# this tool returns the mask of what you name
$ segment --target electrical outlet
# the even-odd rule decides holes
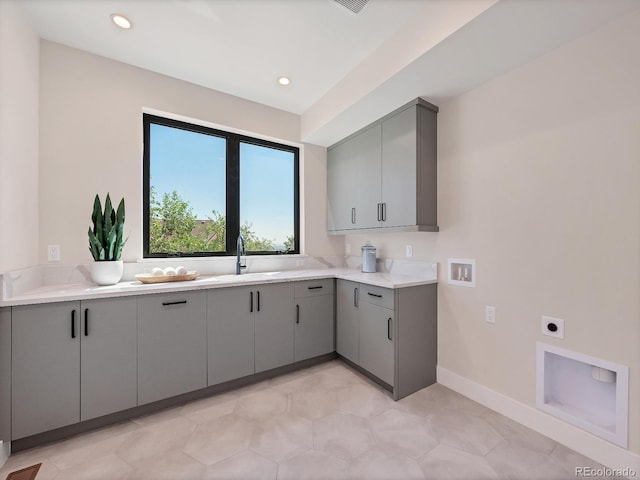
[[[485,322],[495,324],[496,322],[496,311],[494,306],[485,306]]]
[[[552,317],[542,316],[542,334],[560,339],[564,339],[564,320]]]
[[[413,247],[411,244],[407,244],[406,247],[406,257],[412,257],[413,255]]]
[[[47,257],[49,262],[56,262],[60,261],[60,245],[56,244],[52,245],[48,245],[47,250]]]

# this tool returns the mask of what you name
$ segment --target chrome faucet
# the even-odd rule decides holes
[[[246,269],[246,264],[242,266],[241,260],[241,256],[246,254],[245,247],[245,242],[243,236],[239,233],[237,240],[237,253],[236,270],[236,274],[240,276],[242,269]]]

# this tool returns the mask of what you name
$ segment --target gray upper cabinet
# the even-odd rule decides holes
[[[253,297],[255,293],[252,287],[235,287],[207,291],[208,351],[208,384],[212,385],[253,374],[255,370],[254,359],[254,343],[255,335],[254,328]]]
[[[341,234],[373,229],[381,231],[437,231],[437,107],[418,98],[338,143],[328,149],[328,229],[330,234]]]
[[[102,299],[81,301],[81,315],[82,321],[80,326],[81,342],[81,401],[80,420],[86,420],[137,406],[137,297],[126,297],[119,299]]]
[[[78,422],[80,418],[80,302],[65,302],[61,303],[12,307],[12,440],[18,439]]]
[[[294,355],[295,361],[299,361],[329,353],[334,352],[334,280],[329,278],[324,280],[296,282],[295,289],[295,306],[296,310]]]
[[[144,404],[202,388],[207,387],[207,340],[206,317],[206,292],[200,291],[140,296],[138,300],[138,392],[139,404]]]
[[[254,290],[255,294],[253,307],[255,314],[255,373],[261,372],[292,363],[294,359],[294,283],[289,283],[261,285]]]
[[[336,280],[336,352],[354,363],[358,364],[358,309],[359,283],[343,280]]]

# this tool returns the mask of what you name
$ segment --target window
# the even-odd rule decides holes
[[[299,253],[299,152],[298,148],[165,118],[143,114],[144,138],[143,177],[144,257],[235,255],[237,235],[242,234],[248,254]]]

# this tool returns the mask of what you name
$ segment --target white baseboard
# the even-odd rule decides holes
[[[3,468],[2,467],[8,458],[10,454],[11,448],[11,442],[10,442],[5,441],[0,443],[0,468]]]
[[[612,469],[632,469],[640,475],[640,455],[631,452],[534,408],[472,381],[438,365],[437,370],[437,382],[529,428],[550,438],[567,447]]]

